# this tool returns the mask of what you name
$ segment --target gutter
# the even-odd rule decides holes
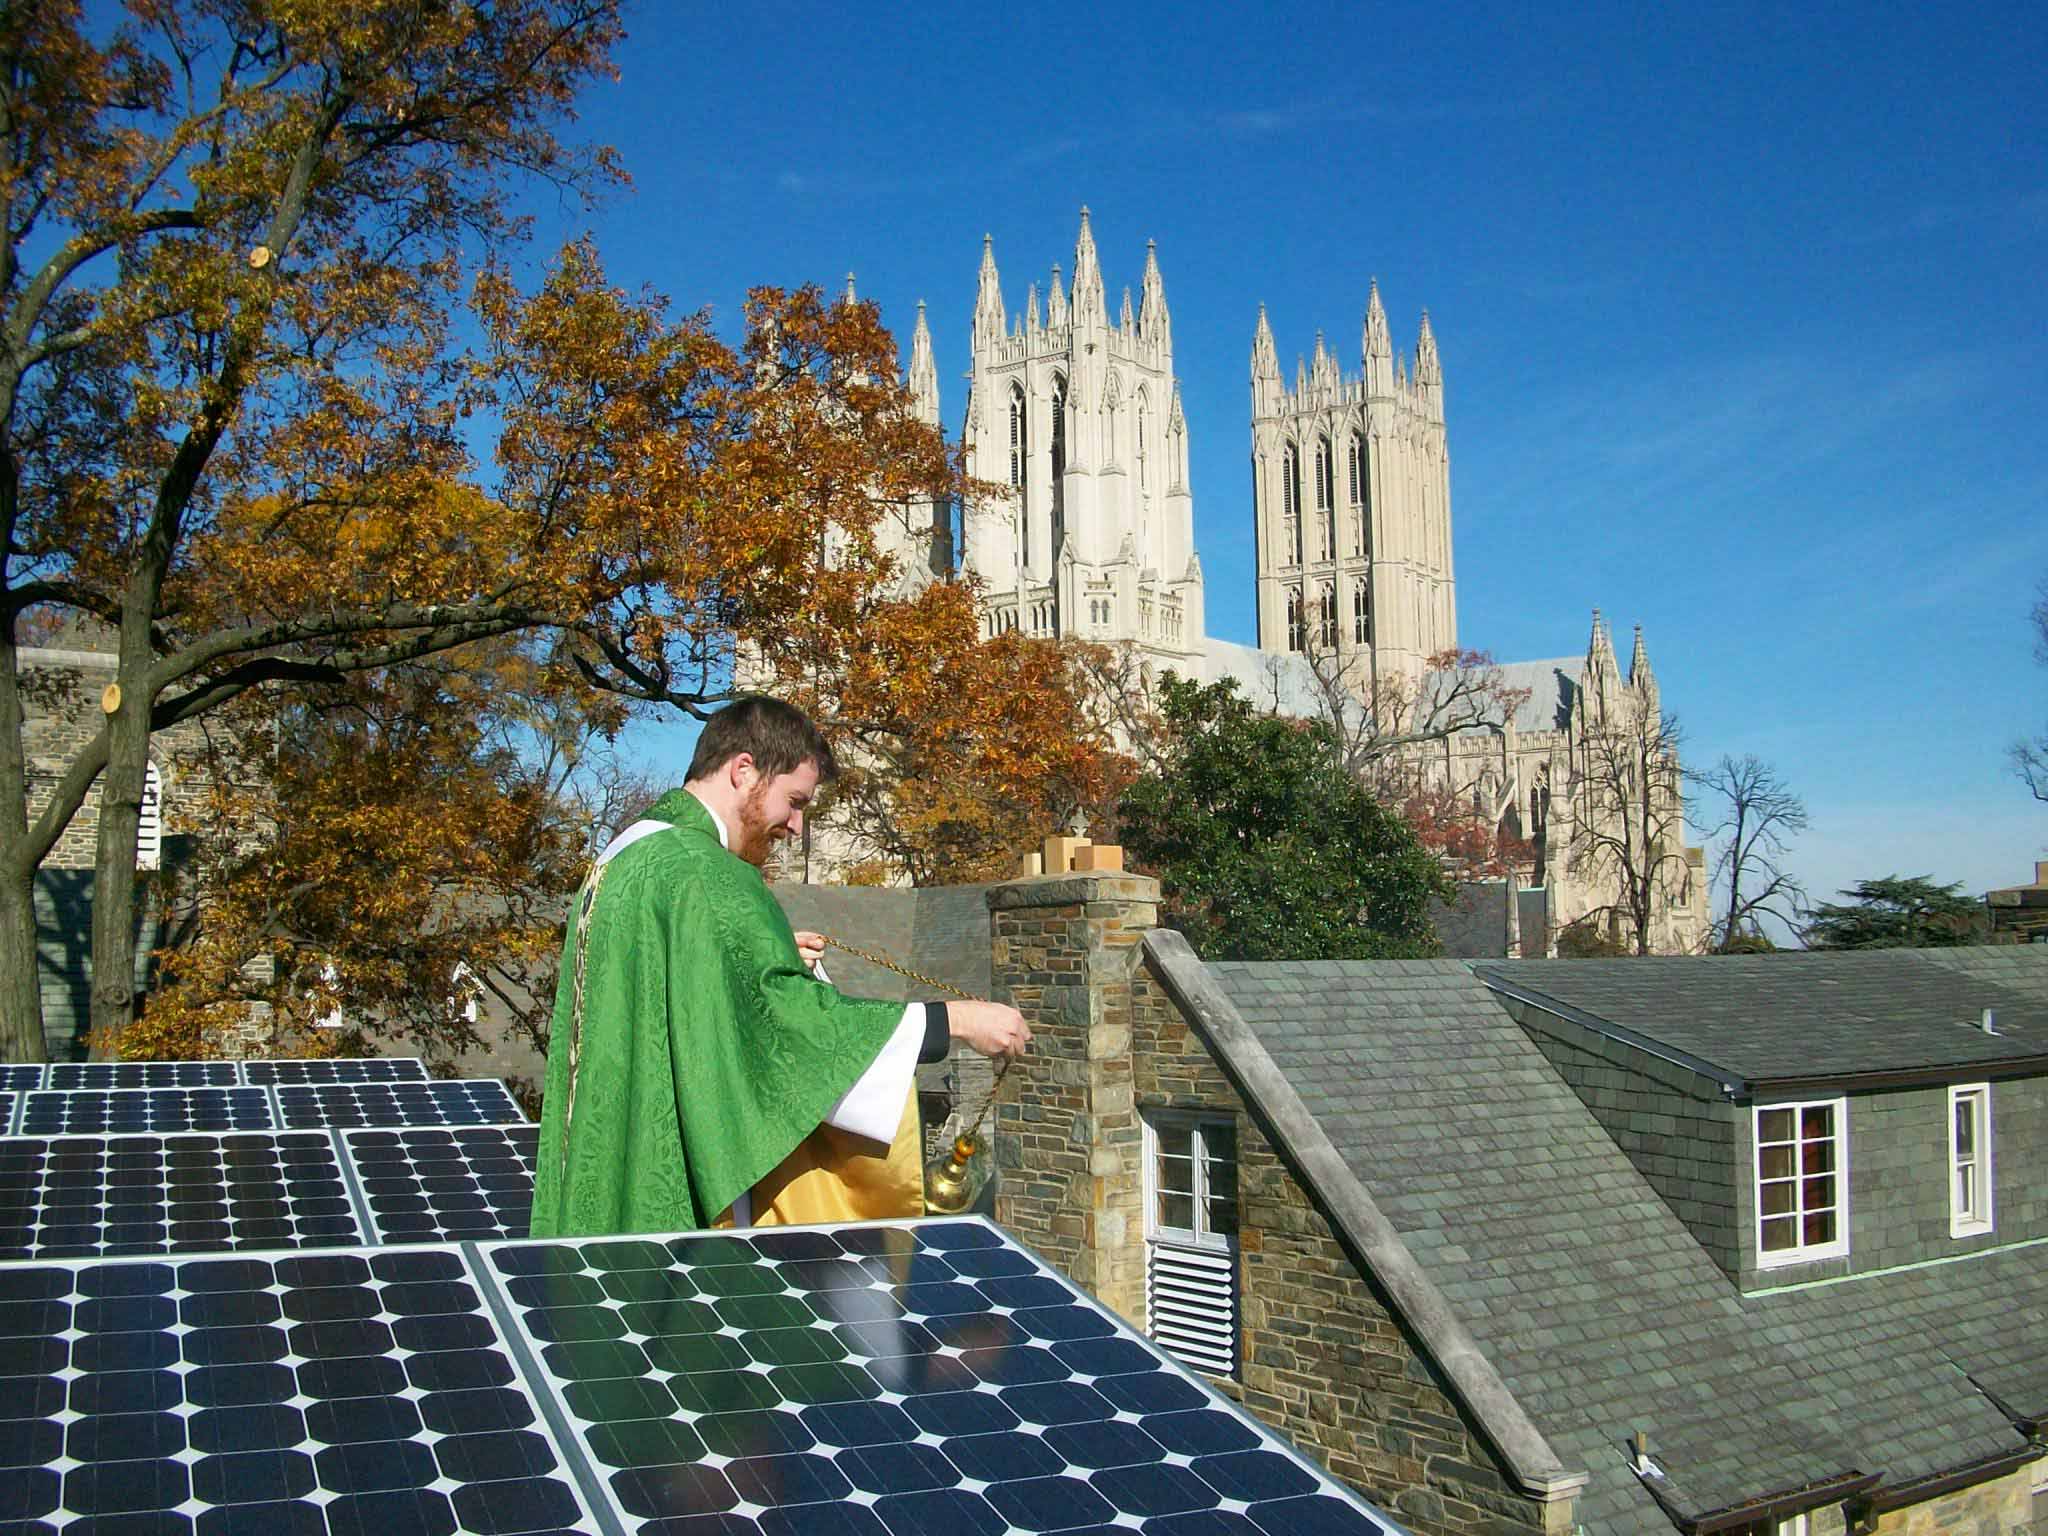
[[[1945,1472],[1878,1489],[1868,1496],[1851,1514],[1851,1531],[1874,1529],[1876,1516],[2004,1476],[2048,1454],[2048,1447],[2032,1443],[2011,1451],[1996,1453]]]
[[[1165,988],[1204,1041],[1303,1186],[1316,1199],[1356,1264],[1382,1287],[1456,1395],[1480,1425],[1524,1494],[1547,1503],[1574,1498],[1590,1479],[1588,1471],[1566,1468],[1367,1190],[1180,932],[1153,928],[1141,941]]]
[[[1789,1492],[1773,1494],[1698,1516],[1688,1517],[1673,1508],[1650,1478],[1643,1481],[1684,1536],[1709,1536],[1755,1524],[1768,1524],[1838,1503],[1846,1503],[1865,1495],[1881,1481],[1882,1474],[1853,1472],[1831,1480]]]

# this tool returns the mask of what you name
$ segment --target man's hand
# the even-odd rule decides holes
[[[949,1001],[946,1006],[950,1036],[989,1057],[1020,1055],[1031,1039],[1031,1031],[1018,1010],[1007,1005],[983,1001]]]
[[[826,939],[821,933],[805,930],[798,930],[794,935],[800,958],[807,967],[814,967],[822,962],[826,948]]]

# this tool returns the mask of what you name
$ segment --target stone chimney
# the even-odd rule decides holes
[[[1144,933],[1156,926],[1160,891],[1157,880],[1116,871],[1078,871],[1005,883],[990,889],[993,994],[1023,1010],[1035,1030],[1032,1047],[1009,1076],[996,1116],[994,1147],[1000,1177],[995,1220],[1125,1317],[1143,1317],[1144,1287],[1141,1173],[1142,1131],[1134,1103],[1132,998]]]

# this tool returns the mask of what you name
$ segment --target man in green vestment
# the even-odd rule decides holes
[[[941,1057],[955,1037],[992,1057],[1022,1050],[1031,1034],[1014,1008],[987,1002],[911,1005],[846,997],[812,972],[823,942],[810,934],[806,953],[760,874],[776,843],[800,834],[804,810],[835,767],[828,746],[802,712],[771,698],[737,699],[706,722],[683,788],[666,794],[604,851],[572,910],[552,1024],[531,1228],[534,1237],[694,1229],[723,1220],[749,1225],[753,1192],[823,1128],[845,1133],[828,1147],[911,1148],[900,1127],[916,1062]]]

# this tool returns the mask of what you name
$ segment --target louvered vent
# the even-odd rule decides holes
[[[1154,1242],[1148,1245],[1147,1300],[1148,1336],[1162,1349],[1191,1368],[1211,1375],[1232,1376],[1236,1369],[1238,1332],[1236,1254],[1228,1249],[1199,1249]]]

